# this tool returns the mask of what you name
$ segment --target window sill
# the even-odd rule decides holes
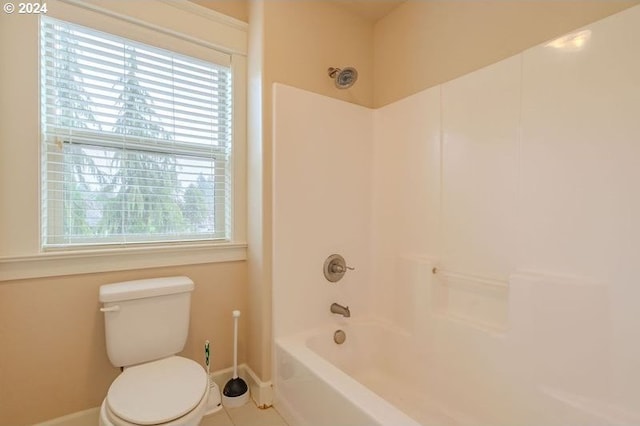
[[[247,247],[245,243],[227,243],[219,244],[166,245],[161,246],[73,251],[51,252],[30,256],[0,258],[0,281],[90,273],[195,264],[237,261],[247,260]]]

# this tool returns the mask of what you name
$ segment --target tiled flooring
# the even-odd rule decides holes
[[[284,420],[274,408],[260,409],[251,401],[241,407],[235,408],[224,408],[220,411],[204,418],[199,426],[288,426]]]

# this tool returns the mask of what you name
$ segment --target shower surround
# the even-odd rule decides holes
[[[273,287],[274,381],[277,407],[295,424],[322,425],[333,418],[333,424],[570,425],[640,425],[640,318],[637,314],[640,241],[640,166],[640,57],[636,53],[640,37],[639,5],[559,39],[379,109],[371,110],[282,85],[274,86],[274,208]],[[339,252],[354,269],[336,284],[325,280],[321,269],[326,256]],[[350,319],[329,313],[332,302],[350,306]],[[343,346],[332,343],[335,329],[344,329],[347,337]],[[387,388],[376,387],[376,377],[383,377]],[[403,399],[393,389],[410,389]]]

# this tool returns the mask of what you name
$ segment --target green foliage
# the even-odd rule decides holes
[[[77,58],[74,47],[77,43],[70,34],[68,29],[60,28],[58,33],[57,46],[62,46],[57,49],[56,73],[55,78],[58,83],[56,87],[56,119],[60,126],[82,129],[91,128],[100,130],[100,125],[96,120],[89,106],[89,97],[86,93],[81,81],[81,70],[77,62]],[[63,206],[65,213],[63,223],[64,235],[91,235],[92,231],[86,216],[90,201],[88,195],[90,191],[85,181],[85,174],[99,174],[95,165],[91,158],[82,154],[82,147],[69,144],[63,147],[66,159],[64,171],[64,193]]]
[[[183,217],[188,221],[190,230],[192,232],[197,232],[199,227],[205,220],[207,216],[205,197],[203,191],[194,184],[190,184],[188,188],[185,190],[184,197],[184,202],[182,206],[183,212]]]
[[[146,145],[137,149],[113,150],[105,148],[104,153],[110,156],[110,165],[97,167],[87,150],[99,150],[103,148],[69,144],[64,145],[65,165],[65,209],[64,232],[69,237],[96,236],[107,237],[125,235],[151,236],[155,234],[167,235],[212,230],[214,205],[213,182],[200,174],[197,182],[183,189],[180,185],[175,155],[163,148],[163,144],[172,141],[172,134],[164,129],[153,107],[152,97],[137,77],[138,65],[135,48],[127,47],[125,64],[128,71],[116,84],[121,92],[117,103],[119,111],[117,120],[113,128],[114,133],[143,141]],[[62,124],[79,129],[100,130],[100,124],[95,119],[90,106],[92,102],[82,86],[82,71],[78,66],[72,42],[66,41],[67,50],[61,53],[57,79],[63,81],[58,87],[57,97]],[[154,143],[158,148],[158,152],[153,152]],[[87,176],[91,176],[91,181],[87,182]]]
[[[124,150],[117,152],[112,161],[112,167],[118,171],[111,179],[109,188],[118,188],[109,201],[109,208],[105,209],[100,224],[100,232],[105,235],[138,234],[173,234],[182,232],[186,227],[181,208],[181,192],[176,171],[176,160],[172,155],[160,154],[138,150]],[[135,49],[129,47],[126,60],[127,73],[120,81],[122,92],[119,98],[120,110],[114,133],[156,140],[160,143],[171,140],[171,136],[157,121],[149,94],[136,77],[138,67]]]

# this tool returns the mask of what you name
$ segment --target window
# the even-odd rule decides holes
[[[41,20],[41,59],[42,197],[41,207],[42,243],[45,248],[206,240],[230,241],[232,232],[233,173],[232,76],[230,64],[208,62],[44,16]]]

